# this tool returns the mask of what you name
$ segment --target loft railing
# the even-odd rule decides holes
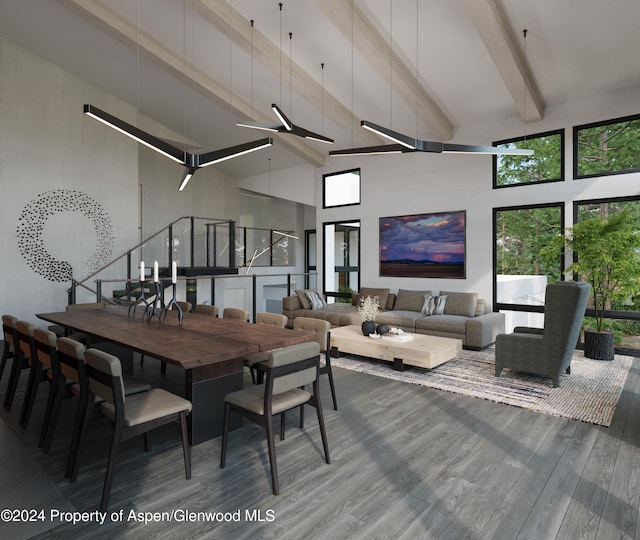
[[[256,320],[256,314],[261,311],[281,312],[283,297],[292,295],[295,289],[317,288],[317,272],[302,273],[255,274],[235,275],[211,275],[193,276],[188,278],[178,277],[176,287],[176,299],[189,301],[192,305],[205,304],[218,305],[221,314],[224,307],[235,307],[249,310],[252,322]],[[152,288],[151,293],[146,295],[147,300],[153,298],[157,290],[163,305],[169,303],[173,290],[170,278],[161,278],[156,289],[154,283],[146,283]],[[123,280],[96,280],[96,302],[109,301],[103,294],[103,290],[115,285],[121,284]],[[139,286],[138,280],[130,280],[131,287]],[[132,302],[136,302],[134,294]],[[137,289],[136,295],[140,295]]]
[[[237,227],[234,221],[221,219],[186,216],[177,219],[81,280],[72,280],[68,302],[76,303],[78,288],[94,296],[99,292],[92,286],[94,281],[111,282],[119,281],[122,285],[117,295],[130,297],[139,284],[139,261],[145,261],[145,278],[149,281],[154,261],[158,262],[161,277],[169,277],[172,262],[176,261],[182,273],[191,268],[188,275],[219,273],[237,273],[239,268],[246,267],[286,266],[295,264],[291,232],[257,228]],[[108,296],[103,294],[104,299],[108,301]]]

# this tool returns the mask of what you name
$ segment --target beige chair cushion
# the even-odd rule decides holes
[[[127,427],[138,425],[155,419],[183,412],[189,412],[193,409],[191,402],[176,395],[161,389],[154,388],[148,392],[137,394],[128,398],[125,403],[124,424]],[[100,405],[101,410],[110,420],[115,420],[115,409],[112,403],[105,402]]]
[[[234,392],[226,395],[225,401],[232,404],[260,415],[265,415],[264,406],[264,385],[250,387],[246,389]],[[307,402],[312,394],[297,387],[286,392],[276,395],[274,394],[272,400],[272,414],[277,414],[295,407]]]
[[[104,373],[120,378],[121,390],[124,398],[125,393],[121,363],[119,359],[114,356],[97,349],[87,349],[84,354],[85,362],[89,365]],[[91,392],[108,402],[113,403],[114,397],[112,388],[99,382],[89,377],[89,384]]]
[[[256,323],[266,325],[279,327],[283,328],[287,325],[288,320],[287,316],[281,314],[275,313],[265,312],[261,312],[256,315]]]
[[[176,303],[184,313],[186,313],[190,312],[192,308],[192,304],[190,302],[176,301]]]
[[[278,349],[270,352],[267,364],[270,367],[277,367],[287,365],[302,360],[318,356],[320,352],[320,345],[316,342],[309,342]],[[295,373],[275,378],[273,386],[273,395],[284,393],[290,390],[310,384],[316,379],[317,372],[316,368],[309,368]]]
[[[56,348],[57,336],[56,334],[44,328],[34,328],[34,339],[48,347],[54,349]],[[51,355],[47,352],[40,350],[37,353],[38,361],[43,365],[50,368],[52,367]]]
[[[251,367],[259,363],[267,361],[269,357],[270,352],[267,351],[263,352],[249,353],[243,357],[244,365]]]
[[[137,378],[130,375],[124,374],[124,380],[125,396],[128,396],[151,390],[151,385],[143,380]]]
[[[84,361],[84,354],[86,347],[81,343],[68,337],[62,337],[57,339],[56,345],[59,352],[61,352],[68,356]],[[77,370],[60,361],[60,368],[62,375],[78,384],[79,382],[79,376]]]
[[[246,310],[237,308],[225,308],[223,311],[223,318],[226,319],[237,320],[248,321],[248,313]]]
[[[34,325],[26,321],[18,321],[16,324],[16,328],[19,333],[29,336],[33,337],[33,333],[35,329]],[[19,347],[22,352],[27,358],[31,358],[31,351],[30,344],[23,340],[19,339]]]
[[[209,315],[214,317],[218,317],[218,307],[213,305],[203,304],[197,304],[195,308],[195,313],[205,315]]]
[[[10,328],[14,328],[15,330],[18,320],[16,317],[9,315],[2,315],[2,321],[3,325],[5,325]],[[10,349],[13,353],[15,344],[14,343],[14,337],[12,333],[4,333],[4,340],[10,345]]]
[[[327,333],[330,331],[331,325],[330,321],[326,320],[307,317],[298,317],[294,320],[293,329],[296,330],[302,330],[316,332],[315,341],[320,347],[320,352],[325,352],[327,345]]]

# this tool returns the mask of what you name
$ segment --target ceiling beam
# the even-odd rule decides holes
[[[172,73],[182,81],[185,77],[189,80],[193,79],[195,87],[200,93],[216,102],[218,105],[226,107],[232,106],[235,113],[243,117],[248,117],[252,113],[250,104],[235,96],[230,104],[229,88],[202,71],[194,67],[184,57],[169,49],[147,34],[137,29],[134,24],[121,16],[97,0],[57,0],[84,16],[97,26],[134,50],[138,46],[140,51],[164,69]],[[315,148],[309,143],[298,137],[284,136],[274,133],[273,137],[281,144],[316,167],[324,167],[326,155]],[[257,120],[271,121],[273,118],[262,117]]]
[[[463,0],[464,4],[469,15],[515,103],[520,114],[525,122],[542,120],[545,105],[530,69],[526,62],[518,40],[509,24],[503,8],[499,0]]]
[[[254,26],[253,33],[249,21],[229,5],[228,0],[196,0],[195,8],[199,15],[228,37],[230,33],[234,43],[243,49],[249,55],[254,51],[254,58],[264,66],[276,79],[280,77],[280,59],[287,67],[291,64],[291,80],[288,79],[290,73],[283,73],[285,86],[290,82],[292,88],[318,111],[323,111],[325,116],[348,133],[354,131],[365,144],[376,144],[380,141],[377,136],[360,129],[360,119],[353,115],[352,111],[321,85],[318,81],[291,59],[287,53],[270,40]],[[260,120],[254,117],[246,113],[246,119]],[[274,118],[270,116],[267,121],[273,122]],[[324,135],[331,136],[330,132]]]
[[[439,140],[446,141],[453,137],[454,125],[438,105],[433,97],[418,82],[416,77],[396,52],[391,50],[391,46],[374,26],[363,11],[355,4],[355,0],[314,0],[316,5],[343,35],[361,54],[380,76],[391,85],[389,62],[390,56],[394,73],[393,88],[410,109],[414,109],[419,102],[419,109],[416,113],[424,124]],[[416,98],[416,89],[419,94]]]

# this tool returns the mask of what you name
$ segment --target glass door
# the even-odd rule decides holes
[[[336,302],[350,303],[351,299],[351,293],[359,291],[360,277],[360,220],[346,221],[324,224],[323,265],[324,293],[329,303]]]

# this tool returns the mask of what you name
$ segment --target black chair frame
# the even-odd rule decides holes
[[[191,478],[191,467],[190,450],[188,439],[186,418],[187,412],[183,411],[177,414],[157,418],[144,423],[129,427],[124,426],[124,414],[125,404],[121,389],[121,378],[105,373],[86,363],[86,373],[88,378],[93,379],[111,388],[114,396],[115,420],[113,424],[113,433],[100,506],[100,511],[106,512],[111,491],[116,460],[121,442],[125,441],[143,434],[145,443],[145,451],[150,451],[148,432],[158,427],[178,420],[181,426],[182,441],[186,475],[187,480]],[[95,396],[91,392],[91,398]]]
[[[221,458],[220,467],[224,468],[226,460],[226,455],[228,436],[229,415],[232,410],[264,428],[266,433],[273,491],[275,495],[279,495],[279,485],[276,458],[273,424],[272,404],[273,398],[273,385],[276,378],[301,371],[313,367],[317,370],[315,379],[313,383],[313,392],[306,404],[315,407],[317,414],[325,456],[326,463],[330,464],[329,450],[320,397],[318,379],[319,360],[320,355],[281,366],[271,367],[264,363],[258,364],[258,370],[264,372],[266,376],[264,396],[264,415],[260,415],[225,401]],[[284,440],[284,415],[286,411],[278,413],[281,419],[280,432],[280,439]],[[286,410],[297,409],[297,405]]]

